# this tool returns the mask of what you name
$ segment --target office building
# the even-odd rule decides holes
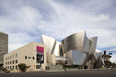
[[[23,63],[24,63],[28,66],[30,67],[25,71],[36,71],[45,70],[46,62],[46,53],[45,55],[46,49],[46,45],[34,42],[32,42],[28,44],[23,46],[22,47],[15,50],[5,55],[4,56],[4,66],[6,69],[11,71],[12,72],[20,72],[20,70],[18,68],[18,64]],[[41,66],[41,70],[40,68]]]
[[[8,53],[8,34],[7,34],[0,32],[0,64],[3,64],[3,59],[4,55]]]

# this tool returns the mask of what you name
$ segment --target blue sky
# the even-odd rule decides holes
[[[116,9],[115,11],[116,5],[116,0],[0,0],[0,31],[3,32],[8,33],[9,35],[9,52],[22,46],[30,42],[34,41],[39,42],[42,34],[55,38],[58,40],[61,40],[69,35],[82,30],[86,30],[87,36],[89,37],[98,36],[97,49],[97,51],[101,51],[106,50],[108,53],[111,52],[113,53],[111,60],[112,62],[116,62]]]

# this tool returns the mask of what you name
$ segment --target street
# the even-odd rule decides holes
[[[116,77],[116,70],[79,70],[75,71],[60,71],[58,72],[54,71],[50,72],[52,71],[48,71],[46,72],[47,71],[41,72],[30,72],[16,73],[0,73],[0,77]]]

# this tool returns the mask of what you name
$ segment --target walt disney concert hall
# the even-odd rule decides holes
[[[60,42],[59,43],[56,39],[46,36],[42,35],[41,39],[41,43],[46,44],[47,46],[46,55],[47,53],[47,62],[51,70],[52,69],[56,68],[57,70],[56,66],[61,65],[68,67],[70,67],[74,66],[81,69],[91,69],[96,68],[105,64],[104,63],[102,56],[102,53],[95,52],[96,50],[96,46],[98,37],[93,37],[89,38],[86,36],[86,32],[84,31],[80,31],[82,32],[78,32],[71,35],[65,38]],[[53,67],[54,64],[55,67]]]

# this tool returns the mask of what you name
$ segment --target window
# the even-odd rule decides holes
[[[37,63],[41,63],[40,64],[44,63],[44,55],[42,54],[37,54]]]
[[[27,56],[25,56],[25,59],[27,59]]]
[[[9,60],[8,63],[9,65]]]
[[[34,61],[34,56],[33,59]]]
[[[31,57],[28,57],[28,59],[31,59]]]
[[[12,66],[12,69],[14,69],[14,66]]]
[[[12,58],[14,58],[14,55],[12,55]]]
[[[5,64],[7,65],[7,61]]]
[[[11,70],[11,65],[10,68]]]
[[[5,59],[7,60],[7,56]]]
[[[16,52],[15,57],[18,57],[18,54]]]
[[[8,68],[9,70],[9,65]]]
[[[14,65],[14,61],[13,59],[13,63]]]
[[[9,61],[9,56],[8,59]]]
[[[10,58],[11,60],[11,55]]]
[[[16,60],[15,63],[18,63],[18,60]]]
[[[17,66],[15,66],[15,69],[17,69]]]
[[[11,65],[11,60],[10,63]]]
[[[40,65],[36,65],[36,69],[40,69],[41,66]]]
[[[6,68],[7,70],[7,65]]]

